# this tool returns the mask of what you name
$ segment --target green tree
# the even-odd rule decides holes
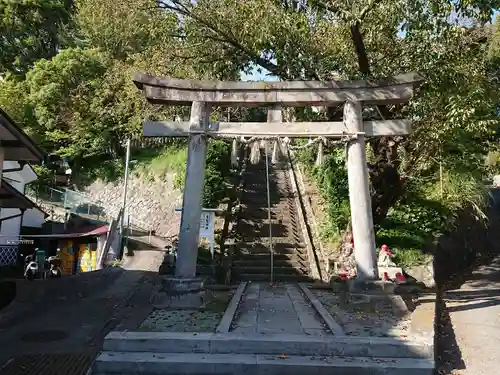
[[[207,69],[200,69],[194,64],[188,64],[178,53],[187,42],[178,32],[177,16],[157,8],[152,0],[137,0],[118,4],[114,1],[77,0],[76,5],[75,23],[78,28],[73,35],[78,35],[77,47],[62,49],[50,59],[38,59],[24,80],[11,74],[7,75],[1,83],[0,105],[11,113],[19,123],[24,125],[46,150],[73,159],[75,172],[105,164],[109,159],[116,160],[123,156],[123,143],[126,138],[140,136],[143,118],[162,119],[178,115],[186,115],[187,108],[168,108],[148,104],[131,79],[133,71],[145,71],[153,74],[195,78],[215,78],[215,72]]]
[[[67,39],[73,28],[71,16],[74,10],[73,0],[0,0],[0,74],[7,72],[24,75],[38,59],[50,58],[57,54],[58,50],[71,42],[71,38]]]
[[[101,149],[105,144],[108,132],[101,127],[102,122],[92,105],[93,99],[100,87],[101,78],[106,72],[110,63],[110,57],[96,49],[75,49],[63,50],[51,60],[41,60],[36,63],[33,70],[28,73],[26,81],[29,92],[29,100],[33,108],[38,125],[38,133],[43,135],[43,146],[48,150],[55,150],[63,156],[77,158],[83,155],[91,155]]]
[[[60,51],[52,60],[40,60],[27,76],[26,83],[28,94],[28,102],[36,120],[34,131],[40,136],[45,149],[71,159],[79,167],[90,167],[106,160],[120,158],[123,154],[123,143],[127,137],[139,134],[143,116],[155,117],[155,113],[160,113],[162,109],[148,105],[143,97],[131,80],[132,66],[113,59],[109,54],[99,49],[72,48]]]
[[[29,103],[27,86],[25,80],[20,80],[15,76],[8,74],[2,79],[0,79],[0,107],[17,123],[22,126],[25,132],[35,139],[35,141],[39,141],[40,139],[37,132],[37,124],[31,107]]]
[[[404,1],[356,0],[341,3],[336,1],[301,1],[253,0],[244,2],[233,0],[218,0],[202,1],[172,0],[159,2],[161,7],[180,16],[184,22],[185,32],[190,43],[185,55],[203,56],[207,64],[232,64],[247,70],[256,65],[283,79],[349,79],[383,77],[413,71],[420,72],[426,80],[414,99],[406,106],[381,106],[367,111],[366,117],[385,118],[410,117],[415,121],[414,132],[410,137],[386,137],[369,140],[374,157],[370,166],[374,217],[375,223],[380,225],[390,209],[405,193],[408,182],[436,172],[436,157],[448,159],[449,167],[464,173],[471,171],[481,172],[478,163],[487,150],[487,144],[480,144],[499,123],[496,114],[497,84],[488,78],[485,48],[489,29],[485,25],[499,1],[481,1],[418,0]],[[329,108],[326,117],[331,120],[340,119],[342,108]]]
[[[76,6],[77,10],[76,17],[77,24],[85,42],[92,47],[98,47],[104,50],[117,59],[126,60],[137,54],[145,55],[160,47],[167,53],[175,46],[178,24],[177,19],[174,15],[163,12],[156,8],[154,0],[134,0],[119,2],[107,0],[76,0]]]

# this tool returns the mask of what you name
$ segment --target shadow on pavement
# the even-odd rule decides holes
[[[142,322],[152,310],[148,300],[156,281],[157,272],[147,271],[126,270],[121,268],[107,268],[107,269],[54,279],[29,281],[22,280],[10,281],[16,284],[17,294],[13,301],[0,312],[0,366],[0,375],[59,374],[84,375],[93,360],[101,348],[105,335],[119,325],[131,329]]]
[[[446,304],[441,295],[437,300],[436,317],[435,355],[437,374],[440,375],[444,375],[453,374],[453,370],[462,370],[466,368],[466,365],[462,357],[462,354],[459,346],[457,340]]]
[[[479,220],[475,210],[471,207],[461,212],[457,219],[457,225],[452,232],[442,236],[432,247],[429,252],[434,254],[434,271],[438,292],[438,300],[436,306],[436,367],[440,370],[439,374],[451,374],[453,370],[465,370],[467,366],[462,357],[462,352],[457,342],[456,335],[449,315],[457,312],[485,308],[498,305],[499,288],[493,289],[496,283],[500,282],[500,265],[497,256],[500,252],[500,189],[496,188],[491,190],[489,198],[489,205],[486,212],[488,220]],[[456,306],[455,302],[463,302],[463,305]],[[452,302],[447,308],[446,301]]]

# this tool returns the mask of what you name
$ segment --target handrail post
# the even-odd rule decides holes
[[[122,205],[123,213],[120,223],[120,247],[123,247],[124,243],[124,216],[126,211],[128,214],[127,203],[127,196],[128,182],[129,166],[130,152],[130,148],[131,142],[129,137],[126,143],[126,151],[125,170],[123,190],[123,201]]]
[[[265,148],[265,153],[266,175],[267,199],[267,206],[269,226],[269,240],[270,262],[270,281],[274,283],[274,254],[272,234],[272,215],[271,211],[270,190],[269,171],[268,150],[268,146],[266,141]],[[280,105],[275,105],[273,106],[269,106],[268,109],[267,122],[282,122],[282,113]]]

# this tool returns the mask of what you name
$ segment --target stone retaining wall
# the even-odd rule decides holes
[[[182,191],[174,188],[174,174],[169,174],[162,180],[149,181],[132,175],[128,183],[128,189],[127,204],[130,209],[130,215],[138,221],[131,223],[137,226],[143,227],[143,225],[156,231],[157,234],[164,236],[170,236],[178,233],[181,217],[180,212],[175,212],[175,208],[182,207]],[[105,210],[110,208],[117,212],[121,206],[123,201],[123,181],[121,180],[112,183],[108,183],[98,180],[88,187],[85,191],[93,201],[100,202]]]

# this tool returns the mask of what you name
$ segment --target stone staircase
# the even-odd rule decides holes
[[[103,351],[94,364],[91,375],[207,375],[211,374],[224,375],[234,374],[269,375],[402,375],[432,375],[434,370],[432,343],[423,341],[407,341],[389,338],[367,338],[340,336],[324,337],[285,334],[265,335],[236,335],[232,333],[218,333],[120,332],[111,332],[105,339]]]
[[[237,280],[269,281],[271,272],[271,255],[269,245],[269,229],[265,156],[262,153],[260,162],[256,164],[248,163],[243,176],[243,193],[241,199],[241,210],[238,215],[236,231],[241,237],[236,247],[233,262],[233,274]],[[309,262],[307,258],[307,252],[298,218],[298,214],[289,174],[288,162],[284,160],[275,165],[269,164],[270,193],[271,207],[271,226],[273,249],[273,261],[274,281],[309,281]]]

